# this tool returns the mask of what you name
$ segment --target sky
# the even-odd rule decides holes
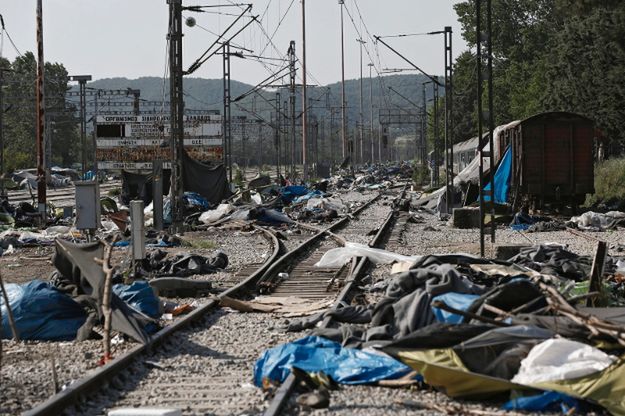
[[[167,0],[43,0],[44,52],[46,61],[63,63],[71,75],[90,74],[95,79],[118,77],[164,76],[166,69],[166,39],[168,16]],[[344,25],[346,79],[358,78],[360,74],[359,44],[356,39],[361,36],[367,42],[363,50],[363,72],[368,77],[368,63],[374,61],[374,76],[386,68],[405,68],[409,66],[381,44],[374,45],[371,35],[420,34],[453,26],[454,57],[466,49],[453,7],[457,0],[345,0]],[[253,50],[253,54],[269,58],[264,65],[254,58],[233,58],[231,79],[256,85],[281,65],[291,40],[296,41],[296,52],[301,61],[302,53],[302,0],[254,0],[251,14],[258,15],[260,23],[253,23],[232,41],[238,45]],[[306,5],[307,71],[309,84],[324,85],[341,80],[340,7],[337,0],[307,0]],[[242,10],[229,0],[183,0],[183,5],[228,5],[224,7],[206,9],[208,13],[183,12],[184,18],[194,16],[197,24],[193,27],[184,26],[183,56],[185,69],[202,54],[216,38]],[[429,74],[444,74],[443,35],[419,35],[383,39]],[[1,0],[0,9],[8,33],[21,53],[36,50],[35,35],[36,0]],[[204,78],[222,78],[221,56],[214,56],[191,75]],[[3,35],[1,56],[13,60],[18,53]],[[239,23],[250,21],[245,16]]]

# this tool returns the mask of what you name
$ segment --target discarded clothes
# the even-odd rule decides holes
[[[344,348],[339,344],[320,337],[309,336],[291,343],[281,345],[265,351],[257,361],[254,368],[254,383],[261,388],[264,378],[277,382],[284,382],[293,366],[308,372],[323,372],[336,382],[342,384],[363,384],[374,383],[378,381],[399,378],[410,372],[410,368],[398,361],[384,354],[377,353],[348,348]]]
[[[215,257],[208,257],[186,253],[182,253],[169,257],[165,251],[159,249],[148,252],[142,264],[142,270],[141,275],[144,277],[162,277],[166,276],[185,277],[201,274],[210,274],[226,268],[228,264],[228,258],[226,254],[220,251],[216,252]]]
[[[24,340],[63,341],[74,340],[80,327],[84,324],[87,316],[82,306],[70,297],[53,287],[49,283],[38,280],[34,280],[24,284],[7,284],[5,285],[19,338]],[[2,338],[9,339],[13,338],[6,307],[4,303],[4,297],[0,297],[0,304],[2,320]]]

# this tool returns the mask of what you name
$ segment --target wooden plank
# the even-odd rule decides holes
[[[592,265],[591,272],[589,288],[589,292],[600,292],[602,284],[602,277],[604,269],[604,266],[607,255],[607,243],[604,241],[598,241],[596,250]],[[595,306],[594,298],[587,298],[587,307]]]

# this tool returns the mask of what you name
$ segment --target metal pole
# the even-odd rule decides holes
[[[295,176],[296,150],[295,112],[296,101],[295,92],[296,77],[295,62],[296,62],[295,55],[295,41],[290,41],[289,54],[290,76],[290,95],[289,99],[290,109],[290,113],[291,153],[291,167],[290,171],[292,180]]]
[[[494,131],[494,110],[493,87],[493,64],[492,59],[493,53],[492,48],[493,44],[492,37],[492,0],[487,0],[487,31],[488,47],[487,51],[488,83],[488,107],[489,141],[489,145],[490,151],[489,156],[489,172],[491,187],[491,197],[490,201],[491,215],[490,229],[491,239],[491,243],[495,243],[495,211],[494,188],[495,164]]]
[[[36,28],[38,55],[37,56],[37,81],[36,88],[37,122],[36,127],[37,171],[37,183],[38,209],[42,223],[45,223],[46,211],[46,179],[44,167],[44,150],[43,145],[44,137],[45,105],[44,82],[44,67],[45,63],[44,59],[43,40],[42,5],[42,0],[37,0],[36,19]]]
[[[359,42],[360,48],[360,65],[359,96],[360,100],[359,104],[359,108],[360,128],[359,132],[360,138],[360,159],[359,161],[362,165],[364,162],[364,134],[363,127],[364,129],[363,106],[363,56],[362,52],[363,44],[367,43],[361,39],[357,39],[357,42]]]
[[[484,223],[485,206],[484,193],[484,174],[483,157],[485,156],[483,148],[485,144],[482,137],[482,95],[483,91],[482,76],[482,50],[481,27],[481,0],[476,0],[476,60],[477,66],[476,70],[477,74],[477,122],[478,144],[479,170],[478,168],[480,195],[479,201],[480,219],[480,254],[483,258],[485,254]]]
[[[340,7],[341,25],[341,69],[342,73],[341,94],[341,105],[342,123],[341,128],[342,150],[342,156],[344,159],[347,155],[347,144],[346,121],[346,107],[345,84],[345,70],[344,47],[344,29],[343,14],[344,0],[339,0]]]
[[[438,107],[439,93],[438,89],[439,85],[437,82],[433,83],[434,93],[434,176],[435,186],[439,186],[439,176],[440,146],[439,121]]]
[[[307,100],[307,85],[306,62],[306,40],[305,17],[305,0],[301,0],[302,6],[302,78],[303,82],[302,89],[302,106],[303,110],[302,115],[302,150],[303,178],[305,182],[308,178],[307,151],[307,125],[308,121]]]
[[[427,162],[427,110],[426,87],[426,81],[422,85],[422,98],[423,102],[422,109],[422,140],[423,146],[422,163],[424,166]]]
[[[154,229],[159,231],[163,229],[163,165],[162,160],[155,160],[153,164],[153,221]]]
[[[369,72],[370,106],[370,133],[371,155],[371,162],[374,163],[375,161],[374,140],[373,125],[373,92],[372,75],[372,71],[373,63],[369,63]]]
[[[3,116],[4,112],[3,93],[3,83],[4,69],[0,67],[0,195],[5,195],[4,180],[4,168],[5,166],[4,161],[4,131]]]
[[[170,81],[170,112],[171,134],[170,142],[171,150],[171,195],[172,219],[171,232],[183,232],[183,205],[182,200],[184,187],[182,173],[183,137],[184,108],[183,87],[182,51],[182,0],[167,0],[169,7],[169,59]]]

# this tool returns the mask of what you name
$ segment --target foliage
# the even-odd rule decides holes
[[[622,105],[625,95],[625,80],[622,75],[625,71],[625,2],[613,0],[499,0],[492,3],[494,108],[495,124],[501,124],[517,119],[522,119],[542,111],[568,111],[580,113],[593,119],[612,145],[609,150],[620,153],[625,147],[625,110]],[[472,49],[461,54],[455,64],[454,97],[454,109],[455,137],[465,139],[476,130],[476,63],[474,58],[476,41],[475,0],[468,0],[455,4],[455,8],[462,28],[462,35]],[[483,26],[482,31],[486,30],[486,2],[482,2]],[[484,90],[482,99],[486,101],[488,92]]]
[[[19,57],[11,63],[6,60],[0,60],[0,67],[11,69],[5,75],[4,103],[5,107],[4,121],[5,155],[5,171],[23,168],[33,168],[36,164],[36,108],[35,93],[36,61],[34,55],[30,51]],[[74,117],[74,108],[66,107],[65,94],[68,89],[67,82],[68,74],[62,64],[56,63],[45,63],[45,98],[47,129],[52,141],[52,163],[68,166],[73,162],[77,161],[80,153],[77,125],[77,121]]]
[[[607,203],[618,201],[625,201],[625,158],[615,158],[597,164],[595,168],[595,194],[586,199],[586,206],[592,206],[602,202]]]

